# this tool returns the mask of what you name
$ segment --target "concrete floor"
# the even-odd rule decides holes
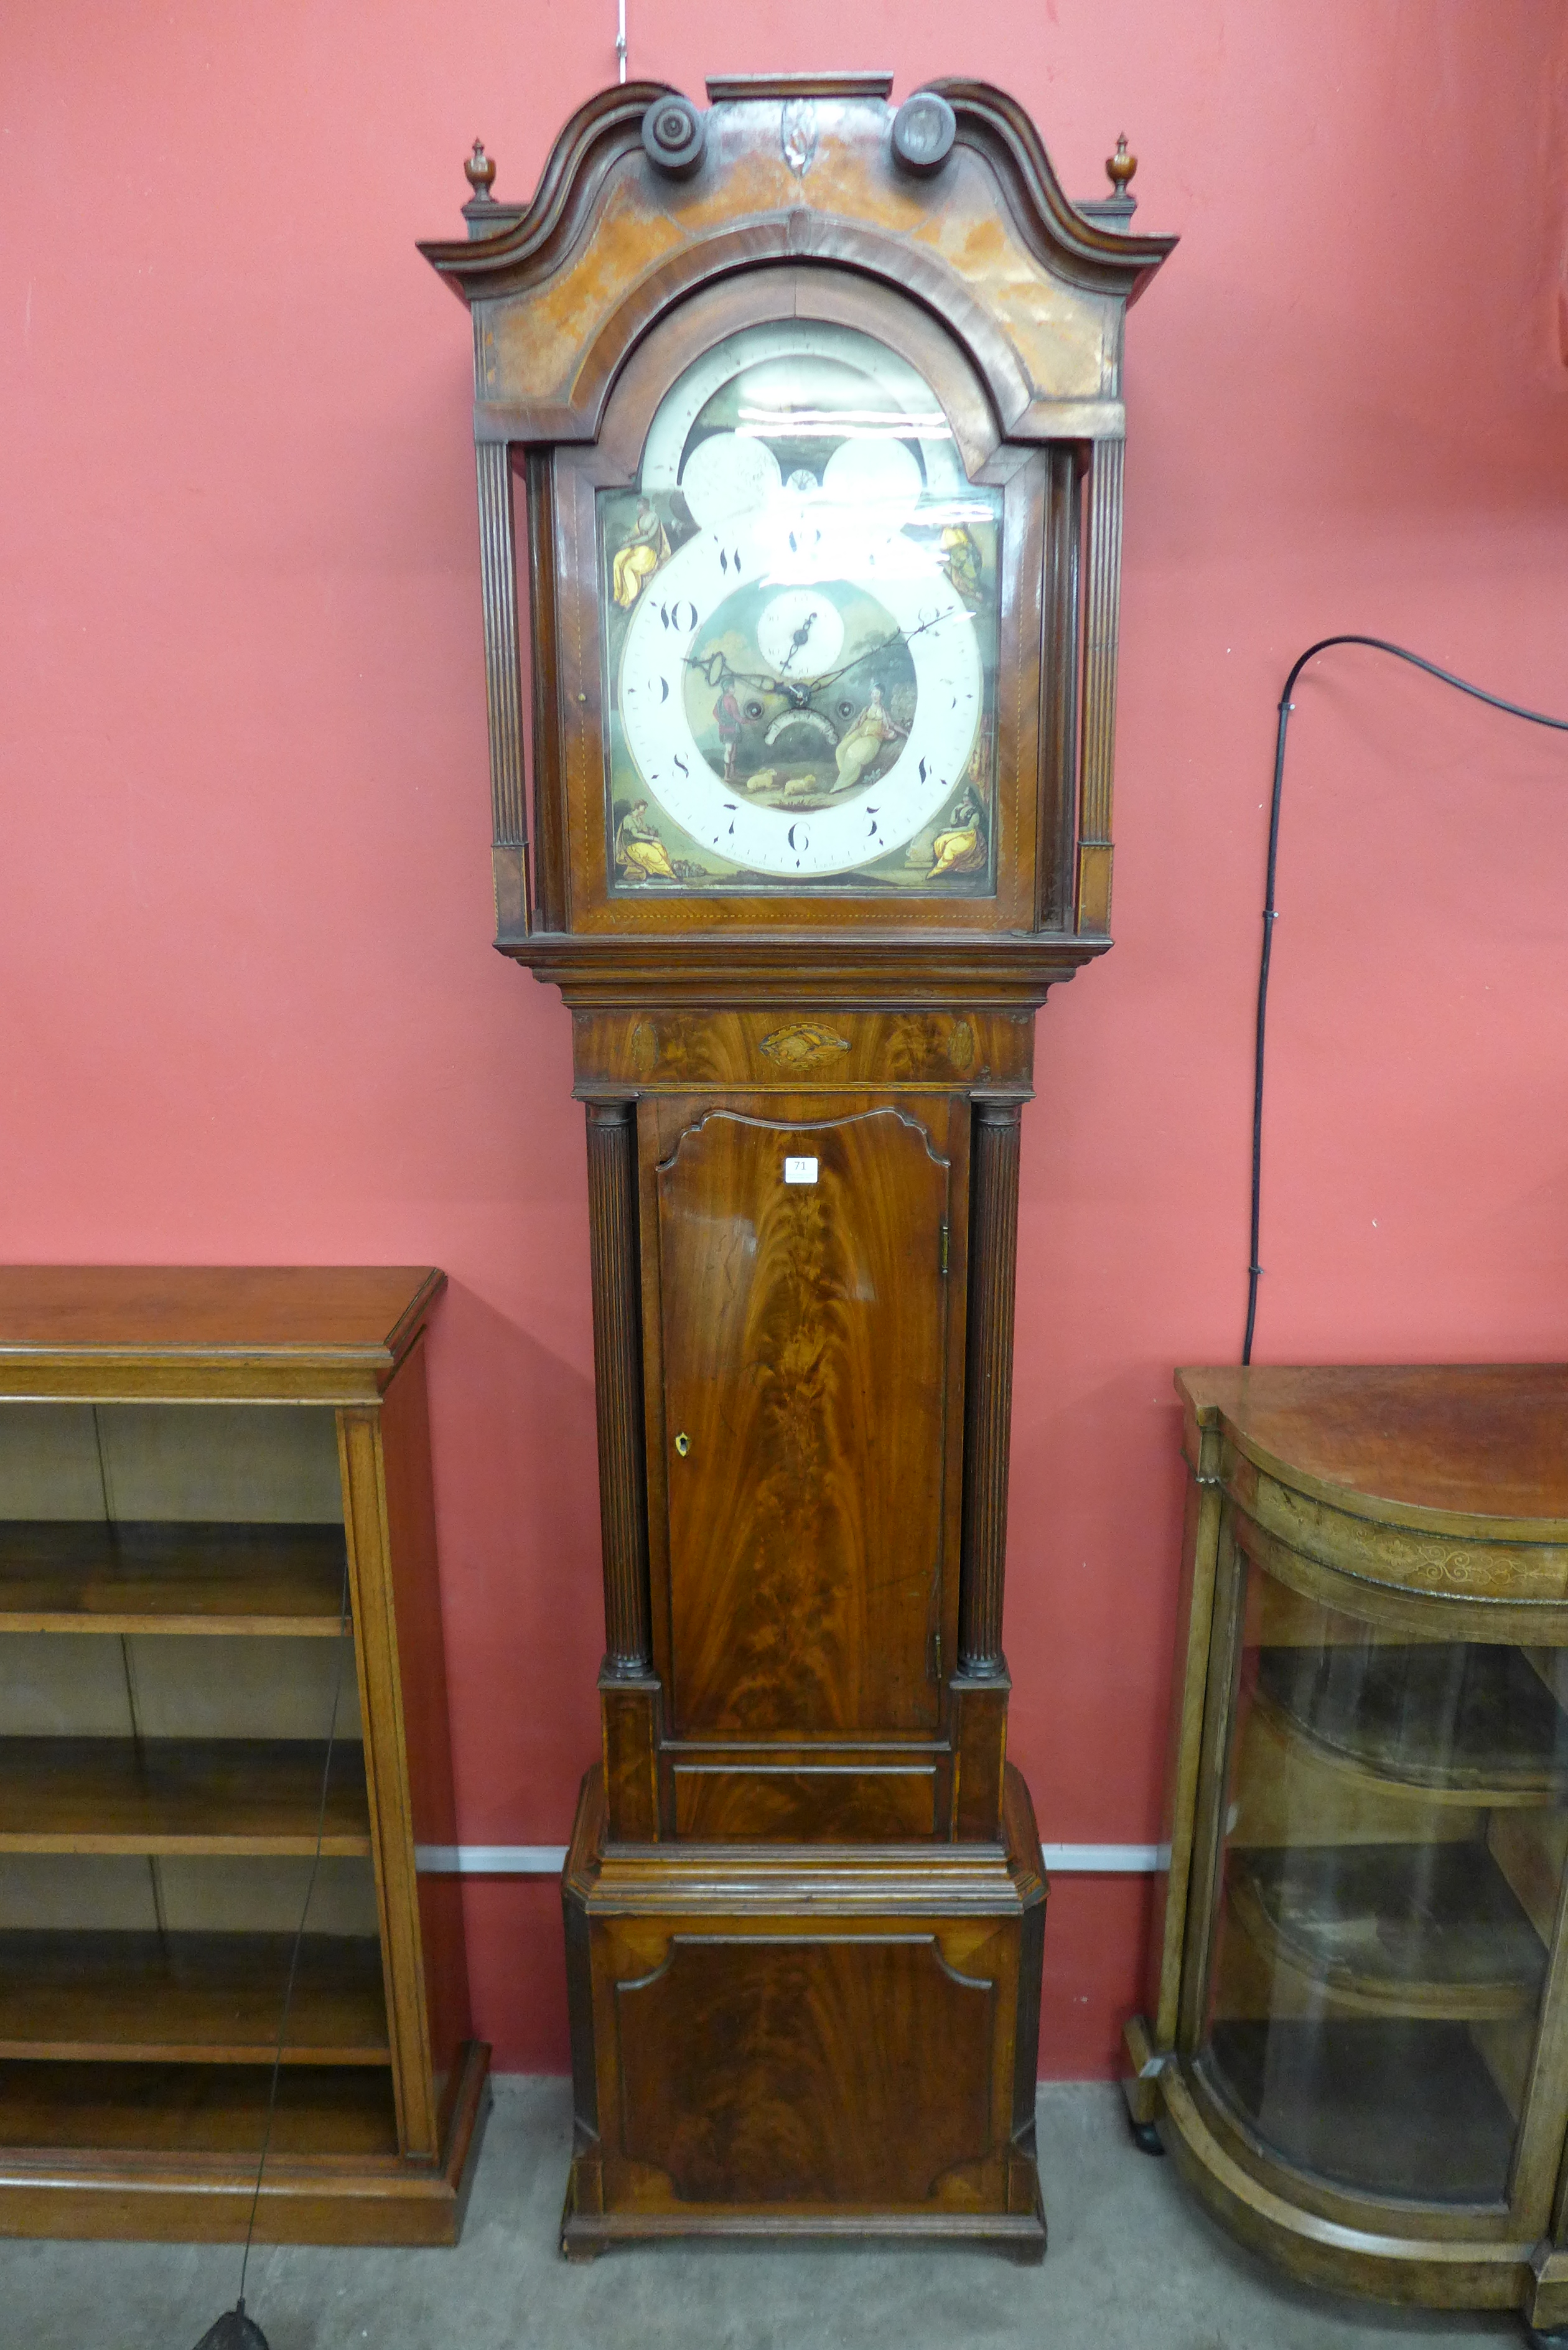
[[[502,2079],[488,2126],[462,2245],[453,2252],[262,2249],[252,2254],[246,2305],[279,2350],[563,2350],[576,2343],[615,2350],[949,2350],[1014,2343],[1043,2350],[1500,2350],[1522,2339],[1510,2318],[1417,2314],[1304,2293],[1230,2243],[1182,2192],[1171,2166],[1132,2147],[1115,2088],[1055,2085],[1040,2093],[1040,2152],[1052,2247],[1043,2266],[1026,2270],[985,2251],[620,2249],[585,2267],[567,2266],[555,2250],[569,2137],[568,2088],[564,2081]],[[239,2252],[228,2248],[13,2243],[0,2247],[0,2343],[14,2350],[189,2350],[235,2294]]]

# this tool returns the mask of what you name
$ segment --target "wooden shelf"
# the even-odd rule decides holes
[[[1296,2169],[1375,2195],[1438,2202],[1494,2203],[1504,2198],[1515,2132],[1514,2120],[1468,2029],[1460,2023],[1392,2018],[1381,2021],[1218,2022],[1199,2064],[1207,2077],[1263,2141]]]
[[[0,1740],[0,1852],[310,1856],[317,1846],[326,1744],[307,1742],[12,1738]],[[341,1740],[335,1748],[320,1848],[325,1856],[357,1856],[371,1851],[364,1760],[359,1745]]]
[[[0,2065],[0,2160],[30,2150],[91,2149],[131,2155],[181,2152],[258,2157],[265,2130],[269,2073],[265,2066],[14,2062]],[[296,2157],[396,2158],[399,2148],[392,2079],[386,2068],[334,2065],[289,2067],[281,2074],[268,2158]]]
[[[1275,1648],[1257,1650],[1257,1697],[1306,1742],[1375,1778],[1428,1790],[1472,1794],[1479,1803],[1545,1801],[1568,1791],[1568,1720],[1520,1649],[1501,1645],[1445,1642],[1325,1649]]]
[[[0,1933],[0,2058],[271,2064],[275,2053],[293,1946],[291,1935],[17,1931]],[[308,1934],[301,1943],[282,2059],[285,2064],[389,2064],[390,2060],[379,1940]]]
[[[340,1627],[346,1551],[342,1524],[238,1524],[35,1521],[0,1523],[0,1632],[52,1631],[334,1637]]]
[[[1485,2021],[1534,2013],[1547,1963],[1544,1946],[1484,1843],[1323,1846],[1230,1853],[1227,1888],[1233,1913],[1272,1968],[1345,2006],[1388,2014]]]

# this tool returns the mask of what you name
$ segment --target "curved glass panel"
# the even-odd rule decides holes
[[[1469,2204],[1503,2202],[1531,2064],[1568,1837],[1568,1667],[1562,1650],[1412,1637],[1308,1600],[1250,1564],[1202,2073],[1254,2135],[1289,2164],[1338,2184],[1381,2196]]]

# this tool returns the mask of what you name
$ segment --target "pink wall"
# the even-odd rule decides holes
[[[6,10],[0,30],[0,723],[7,782],[0,879],[0,1253],[25,1260],[439,1261],[453,1277],[432,1344],[436,1465],[463,1836],[472,1842],[561,1842],[595,1735],[599,1615],[583,1146],[563,1007],[489,950],[488,805],[465,320],[412,247],[458,227],[462,155],[482,131],[509,199],[529,192],[559,121],[612,71],[613,10],[471,0],[222,11],[54,1]],[[1553,0],[1050,1],[1033,10],[974,0],[961,20],[930,0],[843,6],[631,0],[634,70],[699,90],[704,70],[888,63],[900,92],[952,69],[998,79],[1035,111],[1071,192],[1092,195],[1118,129],[1142,155],[1140,221],[1184,241],[1129,326],[1130,439],[1115,951],[1044,1013],[1025,1152],[1008,1645],[1016,1684],[1012,1734],[1049,1841],[1145,1840],[1155,1835],[1179,1515],[1172,1364],[1234,1358],[1242,1317],[1250,1023],[1274,701],[1293,652],[1337,628],[1388,634],[1532,704],[1568,710],[1568,381],[1563,341],[1568,39]],[[1355,653],[1333,657],[1300,691],[1282,868],[1261,1360],[1561,1356],[1568,1326],[1568,748]],[[1143,1888],[1063,1879],[1054,1897],[1042,2064],[1056,2074],[1104,2070],[1138,1974]],[[494,1882],[468,1888],[478,2014],[505,2065],[565,2064],[555,1888]]]

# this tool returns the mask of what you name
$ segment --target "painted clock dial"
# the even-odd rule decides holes
[[[970,484],[936,395],[908,362],[869,337],[843,327],[793,321],[745,328],[708,351],[678,380],[654,413],[635,486],[597,494],[607,699],[607,826],[613,889],[643,892],[833,889],[973,894],[993,891],[1000,492]]]

